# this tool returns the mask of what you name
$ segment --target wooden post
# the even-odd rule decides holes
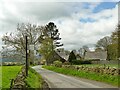
[[[12,90],[13,86],[14,79],[11,79],[10,88],[10,90]]]

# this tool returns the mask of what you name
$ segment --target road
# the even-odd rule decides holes
[[[61,74],[48,70],[44,69],[39,65],[40,66],[35,66],[31,68],[35,69],[40,75],[41,73],[41,75],[45,80],[48,84],[50,88],[114,88],[116,88],[112,86],[107,84],[91,80],[84,79],[70,76],[65,75]],[[112,90],[110,89],[105,89],[108,90]],[[116,89],[112,89],[114,90]]]

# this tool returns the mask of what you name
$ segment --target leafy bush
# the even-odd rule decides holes
[[[54,66],[58,67],[62,67],[62,62],[57,60],[58,61],[54,61],[53,64]]]

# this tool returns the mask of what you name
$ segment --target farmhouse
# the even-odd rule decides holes
[[[85,53],[85,60],[97,59],[102,60],[106,60],[107,58],[107,51],[98,51],[90,52],[91,51]]]
[[[49,56],[49,60],[47,60],[48,62],[47,63],[51,64],[55,61],[58,60],[64,63],[64,62],[68,60],[69,54],[67,54],[64,52],[62,52],[58,50],[54,50],[54,52],[50,55]]]

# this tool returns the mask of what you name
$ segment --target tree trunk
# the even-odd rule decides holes
[[[108,45],[106,50],[107,52],[107,59],[105,60],[110,61],[109,51],[108,50]]]

